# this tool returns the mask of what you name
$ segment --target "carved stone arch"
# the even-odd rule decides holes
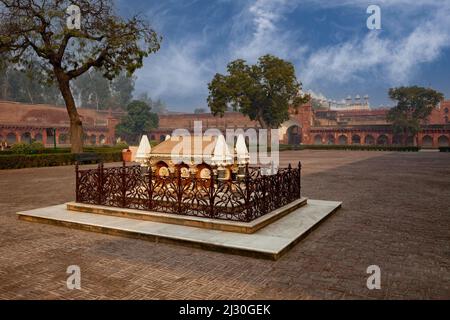
[[[352,144],[355,145],[360,145],[361,143],[361,139],[360,135],[356,134],[355,134],[353,135],[352,136]]]
[[[346,135],[342,134],[338,137],[338,144],[341,145],[347,145],[348,143],[348,137]]]
[[[295,145],[297,144],[301,144],[302,142],[302,129],[301,125],[298,121],[291,119],[281,124],[279,131],[279,135],[280,139],[285,141],[286,143]]]
[[[17,137],[16,133],[13,132],[9,132],[6,136],[6,140],[9,145],[13,144],[17,142]]]
[[[314,134],[314,138],[313,141],[314,145],[322,145],[323,143],[323,138],[321,134],[316,134],[315,136]]]
[[[433,138],[429,135],[425,135],[422,139],[422,147],[426,148],[430,148],[433,147]]]
[[[375,137],[374,139],[373,135],[369,134],[367,135],[366,136],[364,142],[365,145],[374,145],[375,143]]]
[[[26,143],[30,144],[32,141],[31,133],[29,132],[24,132],[21,136],[21,141],[22,143]]]
[[[384,146],[389,144],[389,140],[387,136],[388,135],[381,134],[383,135],[380,135],[377,139],[377,145],[382,145]]]
[[[439,136],[438,141],[438,146],[441,147],[448,147],[450,144],[449,139],[450,141],[449,137],[448,137],[444,135],[440,135],[442,136]]]

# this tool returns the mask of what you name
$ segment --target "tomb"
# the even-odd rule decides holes
[[[262,258],[277,259],[304,237],[317,225],[341,206],[341,202],[310,200],[302,196],[301,181],[301,164],[268,170],[249,164],[249,155],[243,136],[239,136],[232,149],[227,145],[223,136],[213,137],[170,137],[152,149],[145,135],[136,153],[136,164],[107,167],[100,163],[97,168],[83,168],[77,165],[75,170],[76,196],[75,202],[18,213],[20,219],[145,240],[174,243],[199,248]]]

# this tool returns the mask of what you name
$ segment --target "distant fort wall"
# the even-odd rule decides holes
[[[401,143],[400,138],[393,133],[391,125],[385,120],[388,109],[356,110],[313,110],[310,104],[290,111],[290,119],[279,128],[280,143],[287,144],[349,144],[372,145],[393,145]],[[45,144],[52,145],[54,140],[53,132],[56,132],[55,138],[58,145],[69,145],[69,119],[65,108],[46,105],[34,105],[0,101],[0,141],[6,141],[10,144],[18,142],[41,141]],[[228,129],[239,129],[260,128],[258,123],[237,112],[228,112],[222,117],[214,117],[211,113],[195,114],[172,114],[160,115],[159,128],[152,130],[148,134],[151,140],[162,141],[176,129],[183,128],[193,132],[195,121],[201,121],[203,130],[211,128],[216,128],[224,132]],[[406,143],[427,148],[436,148],[440,146],[450,146],[450,100],[446,100],[434,109],[428,120],[423,123],[420,132],[415,139],[410,138]],[[98,145],[105,144],[113,144],[116,140],[115,128],[124,112],[102,111],[80,108],[78,110],[82,119],[85,133],[85,143]]]

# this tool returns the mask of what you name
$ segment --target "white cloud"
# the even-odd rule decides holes
[[[306,93],[308,93],[312,98],[320,100],[329,100],[324,94],[320,92],[316,92],[310,89],[311,90],[307,90]]]
[[[205,104],[208,92],[207,85],[216,72],[224,72],[226,64],[234,59],[242,58],[254,63],[259,56],[270,53],[283,57],[292,56],[298,57],[302,52],[302,48],[296,48],[290,45],[294,41],[290,38],[293,33],[285,33],[276,25],[283,17],[284,13],[293,8],[292,1],[284,0],[257,0],[245,6],[229,25],[221,26],[213,26],[216,33],[218,28],[227,29],[231,34],[232,41],[224,46],[229,48],[213,55],[209,47],[209,43],[214,36],[208,25],[204,26],[203,31],[193,36],[187,37],[179,41],[163,41],[161,50],[147,59],[144,67],[137,72],[137,93],[144,92],[149,92],[151,96],[157,98],[161,97],[169,101],[173,97],[185,97],[186,108],[190,108]],[[165,18],[173,22],[173,17],[161,15],[159,19],[158,25],[164,25]]]
[[[302,80],[309,88],[320,82],[336,82],[341,84],[359,79],[369,81],[374,79],[362,79],[370,72],[390,84],[395,85],[407,83],[420,68],[422,64],[434,61],[446,48],[450,47],[450,22],[448,18],[450,5],[445,5],[431,17],[429,21],[420,23],[408,34],[401,38],[382,38],[382,32],[376,31],[368,31],[367,35],[359,39],[353,39],[337,45],[323,48],[312,53],[305,64],[305,71],[302,75]],[[405,1],[396,1],[400,4]]]
[[[293,58],[297,58],[305,53],[305,47],[299,46],[295,46],[295,38],[298,34],[299,30],[283,30],[279,25],[284,19],[286,14],[295,9],[300,1],[294,0],[256,0],[244,8],[240,15],[235,19],[233,36],[235,39],[231,44],[231,59],[241,58],[253,63],[261,56],[267,54],[274,54],[286,59]]]
[[[341,0],[337,1],[323,0],[301,0],[303,5],[315,6],[323,8],[340,7],[356,7],[367,8],[369,5],[374,4],[381,6],[382,8],[386,8],[399,7],[403,10],[410,10],[408,9],[416,10],[417,8],[432,7],[440,7],[444,5],[447,0],[379,0],[375,1],[361,0]]]
[[[388,60],[389,74],[391,81],[396,82],[395,79],[402,81],[407,80],[411,74],[418,70],[421,64],[433,61],[438,58],[442,51],[450,46],[450,22],[447,16],[444,19],[440,18],[435,19],[417,28],[406,38],[397,45],[392,51],[392,58]]]
[[[148,63],[145,63],[144,67],[137,72],[138,79],[137,92],[149,92],[152,97],[169,97],[173,96],[182,97],[188,97],[197,96],[208,91],[206,86],[212,72],[207,62],[203,62],[198,57],[198,53],[202,50],[203,44],[194,40],[180,42],[168,44],[156,54],[148,58]],[[185,107],[193,107],[189,105]]]
[[[214,20],[206,21],[202,31],[175,39],[164,41],[161,50],[147,59],[143,69],[138,71],[137,92],[147,91],[154,97],[161,97],[179,106],[190,108],[205,104],[208,92],[207,85],[216,72],[224,72],[226,64],[232,60],[242,58],[254,63],[260,56],[269,53],[291,61],[295,64],[300,74],[300,78],[307,89],[324,88],[321,84],[339,84],[352,85],[359,81],[376,81],[390,85],[402,84],[410,81],[423,64],[434,61],[450,45],[450,1],[428,0],[419,1],[407,0],[376,1],[382,8],[382,31],[367,31],[366,35],[358,36],[335,45],[324,45],[314,50],[305,43],[302,34],[308,32],[310,27],[299,22],[292,28],[292,21],[287,21],[289,13],[307,7],[319,10],[339,7],[360,8],[362,17],[366,15],[365,8],[369,5],[367,0],[348,0],[336,1],[314,0],[254,0],[250,2],[233,0],[228,2],[235,6],[234,15],[221,25],[214,24]],[[171,15],[170,7],[164,6],[156,15],[158,28],[163,30],[177,23],[177,16]],[[391,19],[384,19],[386,11],[391,14]],[[220,44],[217,39],[224,39],[225,43]],[[398,13],[394,20],[392,12]],[[421,17],[416,21],[410,17]],[[221,47],[211,49],[212,45]]]

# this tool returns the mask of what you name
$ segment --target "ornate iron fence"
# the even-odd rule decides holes
[[[143,210],[227,220],[249,222],[278,208],[285,206],[301,197],[301,162],[298,167],[278,169],[278,173],[271,175],[262,175],[260,168],[247,168],[245,177],[235,181],[223,181],[212,175],[209,179],[190,177],[182,177],[180,170],[166,177],[156,176],[150,172],[143,172],[140,166],[127,166],[106,168],[100,163],[96,169],[81,170],[76,165],[76,201],[82,203]]]

